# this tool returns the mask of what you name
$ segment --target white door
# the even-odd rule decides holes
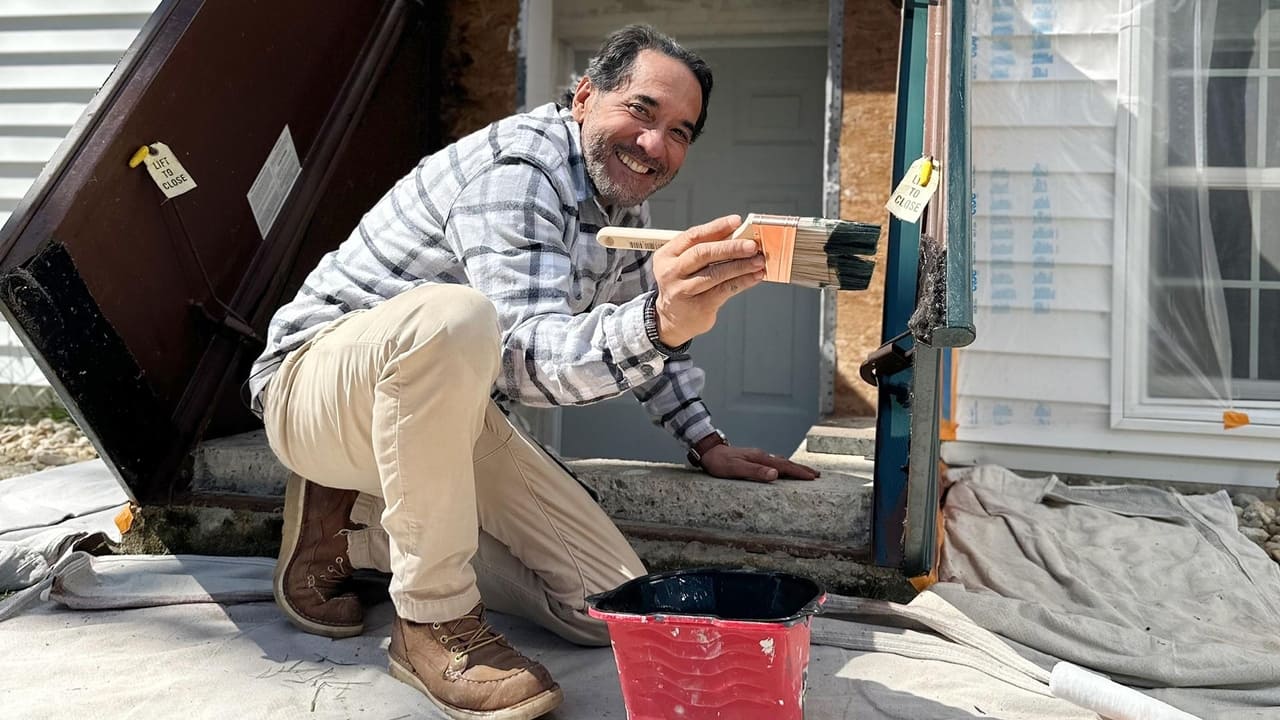
[[[715,81],[705,132],[693,146],[678,177],[651,200],[654,227],[681,229],[729,213],[763,212],[812,216],[821,215],[823,138],[827,49],[816,47],[698,49],[713,69]],[[713,331],[694,340],[691,355],[708,376],[703,395],[715,422],[734,444],[757,446],[779,454],[791,454],[818,416],[819,291],[766,283],[728,302]],[[567,457],[594,457],[681,462],[686,451],[664,430],[652,425],[640,404],[630,394],[583,408],[566,408],[561,415],[560,452]]]

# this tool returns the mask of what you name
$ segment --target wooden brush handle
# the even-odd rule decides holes
[[[600,229],[597,234],[597,240],[601,245],[616,249],[643,251],[655,251],[679,235],[680,231],[646,228],[635,228],[608,226]]]

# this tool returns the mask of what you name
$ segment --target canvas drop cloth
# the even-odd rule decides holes
[[[189,556],[130,556],[92,557],[76,552],[54,584],[50,600],[0,624],[0,704],[8,718],[224,718],[230,715],[259,718],[443,718],[422,696],[385,673],[392,608],[388,602],[371,609],[364,635],[338,641],[304,634],[288,623],[270,600],[272,559]],[[925,640],[942,646],[948,643],[926,633],[825,619],[849,632],[865,627],[865,636],[884,650],[813,646],[805,715],[811,720],[919,720],[999,717],[1014,720],[1081,720],[1095,717],[1038,690],[1019,687],[968,665],[896,654]],[[565,690],[565,703],[552,720],[597,720],[626,717],[611,649],[576,647],[521,619],[490,613],[490,619],[518,647],[547,666]]]
[[[1050,696],[1046,682],[1052,663],[1065,658],[1132,683],[1155,687],[1150,693],[1207,718],[1278,718],[1277,698],[1275,604],[1280,578],[1246,540],[1233,536],[1235,517],[1224,495],[1188,499],[1144,488],[1068,489],[1051,480],[1029,480],[995,467],[952,473],[947,502],[948,540],[942,582],[907,605],[832,596],[830,616],[816,619],[809,675],[805,716],[810,720],[932,720],[936,719],[1083,720],[1097,715]],[[272,559],[186,556],[97,557],[71,552],[45,601],[0,624],[0,704],[8,718],[222,718],[229,715],[270,718],[439,718],[426,699],[385,673],[392,607],[386,603],[371,609],[363,636],[336,641],[305,634],[290,626],[269,599]],[[493,614],[490,619],[522,649],[548,666],[566,692],[555,720],[625,718],[611,650],[578,648],[522,620]]]
[[[0,603],[0,621],[20,611],[38,599],[39,594],[48,588],[57,572],[78,546],[99,544],[103,541],[120,541],[122,535],[114,519],[129,505],[129,497],[102,460],[91,460],[0,481],[0,592],[14,592]]]
[[[940,582],[927,592],[945,601],[974,623],[1007,639],[1021,655],[1045,670],[1059,659],[1090,668],[1203,718],[1280,717],[1280,568],[1237,530],[1236,517],[1226,492],[1189,497],[1145,486],[1066,487],[1054,478],[1027,479],[999,467],[951,470],[945,504],[946,542],[941,561]]]

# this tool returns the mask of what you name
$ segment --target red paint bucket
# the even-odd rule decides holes
[[[824,590],[812,580],[784,573],[721,569],[695,569],[647,575],[630,581],[613,590],[587,598],[589,614],[608,623],[624,700],[629,720],[802,720],[809,654],[811,620],[825,600]]]

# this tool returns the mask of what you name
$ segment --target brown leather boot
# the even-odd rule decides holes
[[[420,690],[449,717],[462,720],[531,720],[554,710],[562,701],[561,690],[544,667],[519,653],[483,620],[484,604],[478,604],[471,612],[456,620],[442,623],[416,623],[397,617],[393,624],[389,649],[390,675]]]
[[[348,590],[347,583],[352,572],[347,552],[347,539],[343,531],[358,528],[349,519],[358,492],[322,487],[295,474],[287,482],[281,548],[274,574],[274,596],[278,605],[293,624],[307,632],[334,638],[355,636],[363,631],[363,608],[357,596]]]

